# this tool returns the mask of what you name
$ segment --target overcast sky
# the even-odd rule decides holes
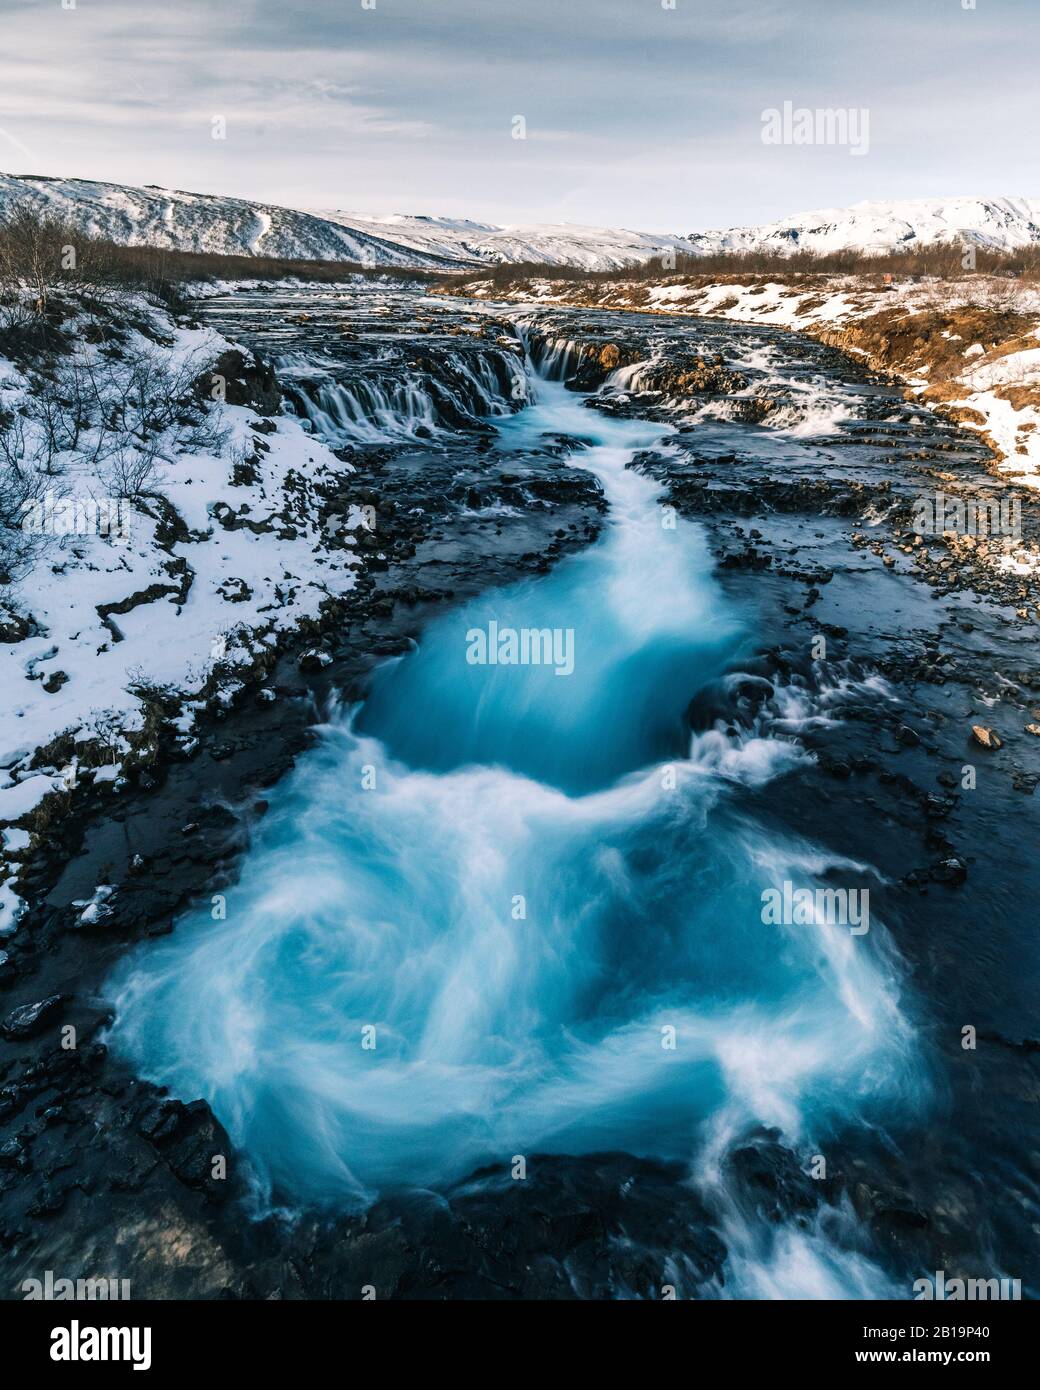
[[[714,0],[556,0],[73,0],[0,1],[0,169],[240,195],[295,206],[383,212],[423,212],[499,222],[568,221],[677,232],[767,220],[804,209],[878,198],[971,194],[1038,195],[1040,0],[900,0]],[[869,153],[859,158],[840,145],[764,145],[762,113],[789,101],[796,107],[869,109]],[[226,120],[226,140],[212,139],[214,117]],[[527,123],[524,141],[511,136],[517,115]]]

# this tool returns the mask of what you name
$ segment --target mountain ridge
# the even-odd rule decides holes
[[[868,200],[843,208],[816,209],[769,223],[687,234],[697,253],[776,250],[783,252],[810,250],[822,253],[853,249],[869,252],[899,251],[956,239],[989,250],[1014,250],[1040,243],[1040,198],[965,197],[900,200]]]
[[[1040,198],[976,197],[865,201],[846,208],[822,208],[765,223],[671,235],[565,223],[504,225],[424,214],[395,214],[379,217],[336,209],[298,209],[267,202],[147,185],[140,187],[93,180],[0,173],[0,217],[25,204],[69,221],[86,233],[129,245],[148,245],[183,251],[302,260],[344,261],[377,267],[445,270],[533,262],[608,272],[661,256],[761,251],[825,253],[848,249],[880,253],[955,241],[990,250],[1014,250],[1040,245]]]

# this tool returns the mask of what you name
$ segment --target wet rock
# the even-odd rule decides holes
[[[156,1169],[160,1160],[153,1151],[144,1145],[134,1149],[124,1142],[117,1142],[109,1146],[106,1165],[113,1170],[108,1179],[109,1189],[114,1192],[139,1192]]]
[[[26,1171],[32,1166],[28,1151],[25,1145],[19,1138],[15,1137],[0,1146],[0,1168],[15,1169],[21,1172]]]
[[[704,732],[713,728],[721,721],[750,728],[761,706],[775,694],[774,684],[764,676],[743,672],[705,685],[692,699],[686,710],[686,721],[695,732]]]
[[[50,1025],[59,1014],[63,1004],[71,997],[60,992],[37,1002],[23,1005],[13,1010],[0,1025],[0,1032],[8,1041],[18,1041],[35,1037]]]
[[[44,1183],[39,1188],[27,1209],[27,1214],[31,1216],[49,1216],[57,1214],[63,1209],[71,1187],[52,1183]]]
[[[201,1100],[185,1105],[179,1101],[166,1099],[148,1106],[139,1123],[139,1132],[159,1150],[166,1162],[183,1184],[205,1193],[210,1200],[223,1201],[229,1194],[231,1178],[217,1176],[219,1160],[223,1160],[225,1175],[230,1168],[232,1152],[230,1139],[206,1102]]]
[[[332,664],[333,659],[330,653],[319,649],[311,649],[300,656],[298,664],[301,671],[308,673],[320,671]]]
[[[852,1184],[850,1194],[853,1205],[872,1233],[892,1250],[912,1254],[918,1250],[921,1234],[930,1229],[932,1223],[928,1212],[915,1202],[909,1193],[897,1186],[887,1188],[869,1180],[861,1180]]]
[[[667,361],[653,363],[641,371],[642,382],[648,390],[659,391],[671,397],[683,397],[702,394],[727,394],[747,389],[748,378],[740,372],[726,366],[721,356],[707,361],[703,356],[671,355]],[[761,419],[768,412],[768,408],[762,411]]]
[[[801,1167],[797,1155],[779,1143],[779,1130],[762,1128],[751,1141],[728,1154],[723,1164],[723,1172],[727,1182],[740,1201],[760,1216],[775,1224],[805,1216],[815,1210],[828,1191],[824,1182],[810,1177]]]
[[[967,866],[962,859],[952,856],[940,861],[931,867],[930,874],[933,881],[956,885],[962,883],[966,880],[968,872]]]
[[[981,725],[973,725],[971,730],[974,741],[982,747],[993,750],[999,749],[1002,745],[1002,741],[998,734],[993,730]]]
[[[376,1204],[364,1222],[364,1243],[346,1257],[366,1269],[377,1260],[390,1297],[514,1297],[559,1299],[624,1297],[659,1300],[665,1283],[674,1284],[679,1298],[695,1297],[721,1278],[725,1250],[698,1196],[682,1180],[682,1167],[617,1153],[580,1156],[532,1155],[528,1160],[525,1180],[513,1180],[507,1167],[478,1171],[439,1198],[394,1199]]]

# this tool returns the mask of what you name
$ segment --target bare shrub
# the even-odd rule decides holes
[[[26,568],[30,566],[37,551],[44,542],[42,535],[35,533],[25,524],[36,503],[42,505],[48,490],[53,491],[52,479],[37,464],[25,446],[25,423],[20,416],[0,418],[0,584],[9,584]]]
[[[119,289],[147,291],[177,310],[187,308],[181,286],[213,278],[275,280],[291,278],[330,283],[343,282],[354,277],[399,279],[432,283],[451,268],[449,262],[441,272],[366,266],[344,261],[316,261],[185,252],[147,246],[125,246],[89,235],[76,226],[30,204],[22,204],[0,223],[0,287],[23,286],[31,291],[33,310],[42,316],[54,287],[109,294]]]
[[[180,453],[202,449],[220,450],[227,437],[218,413],[199,402],[193,386],[206,361],[201,353],[190,354],[174,365],[155,350],[143,349],[126,361],[114,362],[79,355],[59,361],[49,372],[34,374],[22,414],[12,416],[0,433],[0,461],[46,478],[60,474],[71,455],[97,473],[113,495],[134,501],[158,484],[160,462],[173,462]]]

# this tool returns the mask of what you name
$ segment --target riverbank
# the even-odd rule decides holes
[[[971,273],[960,280],[901,279],[886,285],[876,276],[793,275],[785,279],[759,274],[727,278],[661,276],[658,280],[581,280],[521,278],[505,283],[472,277],[442,288],[443,292],[537,306],[582,306],[660,314],[698,315],[795,330],[865,359],[874,369],[892,372],[904,380],[912,396],[981,435],[992,451],[998,475],[1030,487],[1040,486],[1040,291],[1004,278]]]
[[[51,296],[45,335],[37,345],[13,328],[0,339],[12,355],[0,360],[0,419],[4,448],[2,488],[9,512],[0,531],[0,677],[7,696],[0,752],[1,939],[15,929],[20,909],[12,885],[34,848],[83,796],[116,801],[127,785],[150,777],[157,762],[193,754],[198,717],[230,708],[261,684],[287,642],[320,627],[353,588],[369,537],[361,510],[349,500],[351,466],[281,413],[280,394],[270,370],[212,330],[140,294],[115,295],[104,302],[74,294]],[[101,899],[90,910],[107,912]]]

